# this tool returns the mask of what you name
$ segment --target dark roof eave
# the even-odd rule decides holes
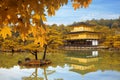
[[[91,39],[87,38],[89,39],[65,39],[68,41],[73,41],[76,40],[74,41],[79,40],[101,40],[99,39]]]
[[[75,32],[70,32],[67,34],[71,34],[82,33],[92,33],[101,34],[101,32],[97,32],[85,31],[79,31]]]

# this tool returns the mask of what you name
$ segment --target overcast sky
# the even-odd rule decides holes
[[[59,24],[57,25],[62,24],[68,25],[66,24],[72,24],[73,22],[77,22],[89,20],[94,19],[102,19],[100,18],[107,19],[114,19],[119,17],[120,15],[120,0],[92,0],[92,2],[89,6],[88,8],[84,8],[80,9],[82,8],[75,10],[74,10],[70,1],[69,0],[68,4],[62,7],[57,11],[56,10],[56,15],[51,17],[48,17],[47,15],[47,22],[45,23],[50,24]]]

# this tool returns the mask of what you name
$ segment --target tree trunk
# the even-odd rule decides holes
[[[37,51],[33,52],[35,53],[35,59],[38,60]]]
[[[11,52],[12,50],[12,57],[14,54],[14,48],[12,48]]]
[[[37,53],[35,53],[35,59],[38,60]]]
[[[45,45],[44,50],[43,60],[45,60],[46,57],[47,45]]]
[[[35,51],[31,51],[31,52],[34,56],[37,61],[38,59],[37,50],[33,50]]]

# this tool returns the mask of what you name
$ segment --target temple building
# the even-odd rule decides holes
[[[71,28],[71,30],[68,35],[66,41],[66,45],[68,46],[72,46],[85,47],[98,46],[99,45],[100,33],[95,31],[94,28],[94,26],[92,25],[81,22],[79,25],[70,26]]]

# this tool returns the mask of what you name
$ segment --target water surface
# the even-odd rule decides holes
[[[0,80],[120,80],[120,57],[120,52],[118,51],[113,51],[115,52],[109,51],[98,51],[94,50],[92,51],[88,50],[90,51],[66,51],[58,53],[48,54],[47,53],[47,58],[52,60],[53,63],[51,65],[44,67],[40,67],[28,68],[24,66],[21,66],[17,65],[17,61],[19,60],[23,60],[27,57],[33,58],[35,57],[28,53],[16,53],[13,55],[10,54],[12,53],[0,53]],[[39,58],[43,57],[42,56],[41,52],[39,55]]]

